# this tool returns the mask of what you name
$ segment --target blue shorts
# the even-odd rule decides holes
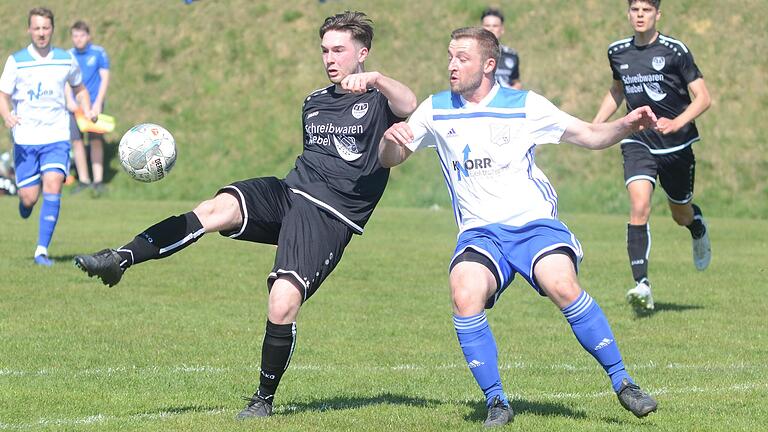
[[[69,171],[70,155],[70,144],[67,140],[43,145],[24,145],[14,144],[14,157],[16,181],[17,188],[29,187],[41,183],[41,174],[48,171],[59,171],[66,176]]]
[[[542,255],[559,248],[565,248],[572,251],[578,265],[583,256],[581,245],[576,238],[560,220],[546,219],[538,219],[519,227],[497,224],[493,224],[481,227],[468,229],[460,234],[454,254],[449,268],[453,266],[453,261],[467,249],[472,249],[490,259],[494,265],[497,278],[500,283],[493,298],[488,300],[485,308],[491,308],[499,297],[514,278],[516,273],[521,274],[540,295],[545,295],[533,277],[533,266]]]

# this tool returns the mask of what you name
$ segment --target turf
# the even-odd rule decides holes
[[[18,218],[15,198],[0,199],[0,430],[463,430],[478,430],[485,413],[481,395],[463,361],[452,326],[446,272],[456,233],[450,210],[379,208],[363,236],[354,238],[340,266],[302,310],[298,325],[298,346],[277,397],[275,417],[241,424],[233,418],[256,387],[266,308],[265,276],[273,260],[274,247],[240,242],[210,234],[170,259],[146,263],[130,270],[119,285],[110,289],[71,266],[73,255],[121,245],[147,225],[166,216],[187,211],[194,202],[111,201],[65,196],[61,219],[50,251],[57,264],[49,269],[34,267],[31,258],[37,230],[38,209],[27,222]],[[714,259],[706,273],[693,270],[688,233],[663,216],[654,219],[651,269],[657,312],[648,316],[635,316],[622,297],[631,284],[624,243],[625,217],[569,213],[563,216],[586,250],[581,281],[607,314],[631,374],[659,400],[659,411],[640,421],[621,408],[601,369],[579,346],[559,311],[525,285],[516,281],[488,315],[499,346],[502,377],[517,415],[509,430],[762,430],[768,428],[768,383],[765,361],[768,351],[765,328],[768,224],[765,220],[710,219]]]

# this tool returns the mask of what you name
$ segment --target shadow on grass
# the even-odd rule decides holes
[[[312,411],[344,410],[355,409],[375,405],[400,405],[420,407],[436,407],[443,403],[442,401],[393,394],[391,393],[385,393],[377,396],[367,397],[337,397],[327,398],[305,402],[292,403],[287,405],[277,407],[276,412],[282,415],[290,415],[296,413]]]
[[[162,416],[171,414],[175,415],[191,413],[208,413],[214,411],[224,411],[226,407],[220,406],[212,406],[192,405],[187,406],[159,408],[155,410],[146,411],[135,413],[138,416]]]
[[[575,411],[561,404],[551,403],[534,402],[516,399],[510,402],[515,415],[526,414],[545,416],[559,416],[577,419],[583,419],[588,416],[582,411]],[[470,402],[466,403],[474,410],[471,413],[465,416],[465,420],[473,422],[483,422],[487,415],[487,408],[485,404],[481,402],[479,403]]]
[[[659,312],[687,312],[685,311],[704,309],[704,306],[698,305],[689,305],[672,303],[662,302],[656,302],[654,310],[646,311],[634,311],[637,318],[648,318],[654,315]]]

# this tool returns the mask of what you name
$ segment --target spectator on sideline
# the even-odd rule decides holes
[[[70,51],[79,63],[84,83],[89,92],[93,115],[97,116],[103,112],[110,76],[110,63],[109,58],[104,48],[92,43],[90,29],[84,21],[75,21],[70,30],[73,47]],[[89,173],[88,158],[85,151],[84,136],[77,124],[74,113],[78,107],[68,90],[66,94],[68,108],[70,112],[70,127],[73,155],[79,183],[73,188],[72,193],[77,193],[92,186],[96,196],[100,195],[104,189],[103,181],[104,167],[104,139],[102,133],[88,132],[88,142],[90,149],[90,160],[92,168],[92,178]]]

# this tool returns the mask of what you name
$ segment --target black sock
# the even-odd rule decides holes
[[[638,225],[627,224],[627,247],[633,278],[637,282],[647,279],[648,265],[648,258],[650,246],[650,233],[648,224]]]
[[[274,324],[268,320],[266,326],[266,331],[263,343],[261,358],[261,364],[260,383],[258,391],[258,395],[271,403],[281,378],[288,366],[295,346],[296,338],[296,323],[284,324]]]
[[[150,227],[136,237],[129,243],[116,251],[123,259],[121,266],[124,270],[133,265],[149,260],[167,257],[193,243],[204,234],[203,226],[196,215],[192,211],[182,215],[172,216]]]
[[[700,209],[696,204],[692,204],[694,215],[693,222],[689,225],[687,227],[691,233],[692,237],[696,239],[703,237],[706,232],[706,228],[703,222],[703,215]]]

